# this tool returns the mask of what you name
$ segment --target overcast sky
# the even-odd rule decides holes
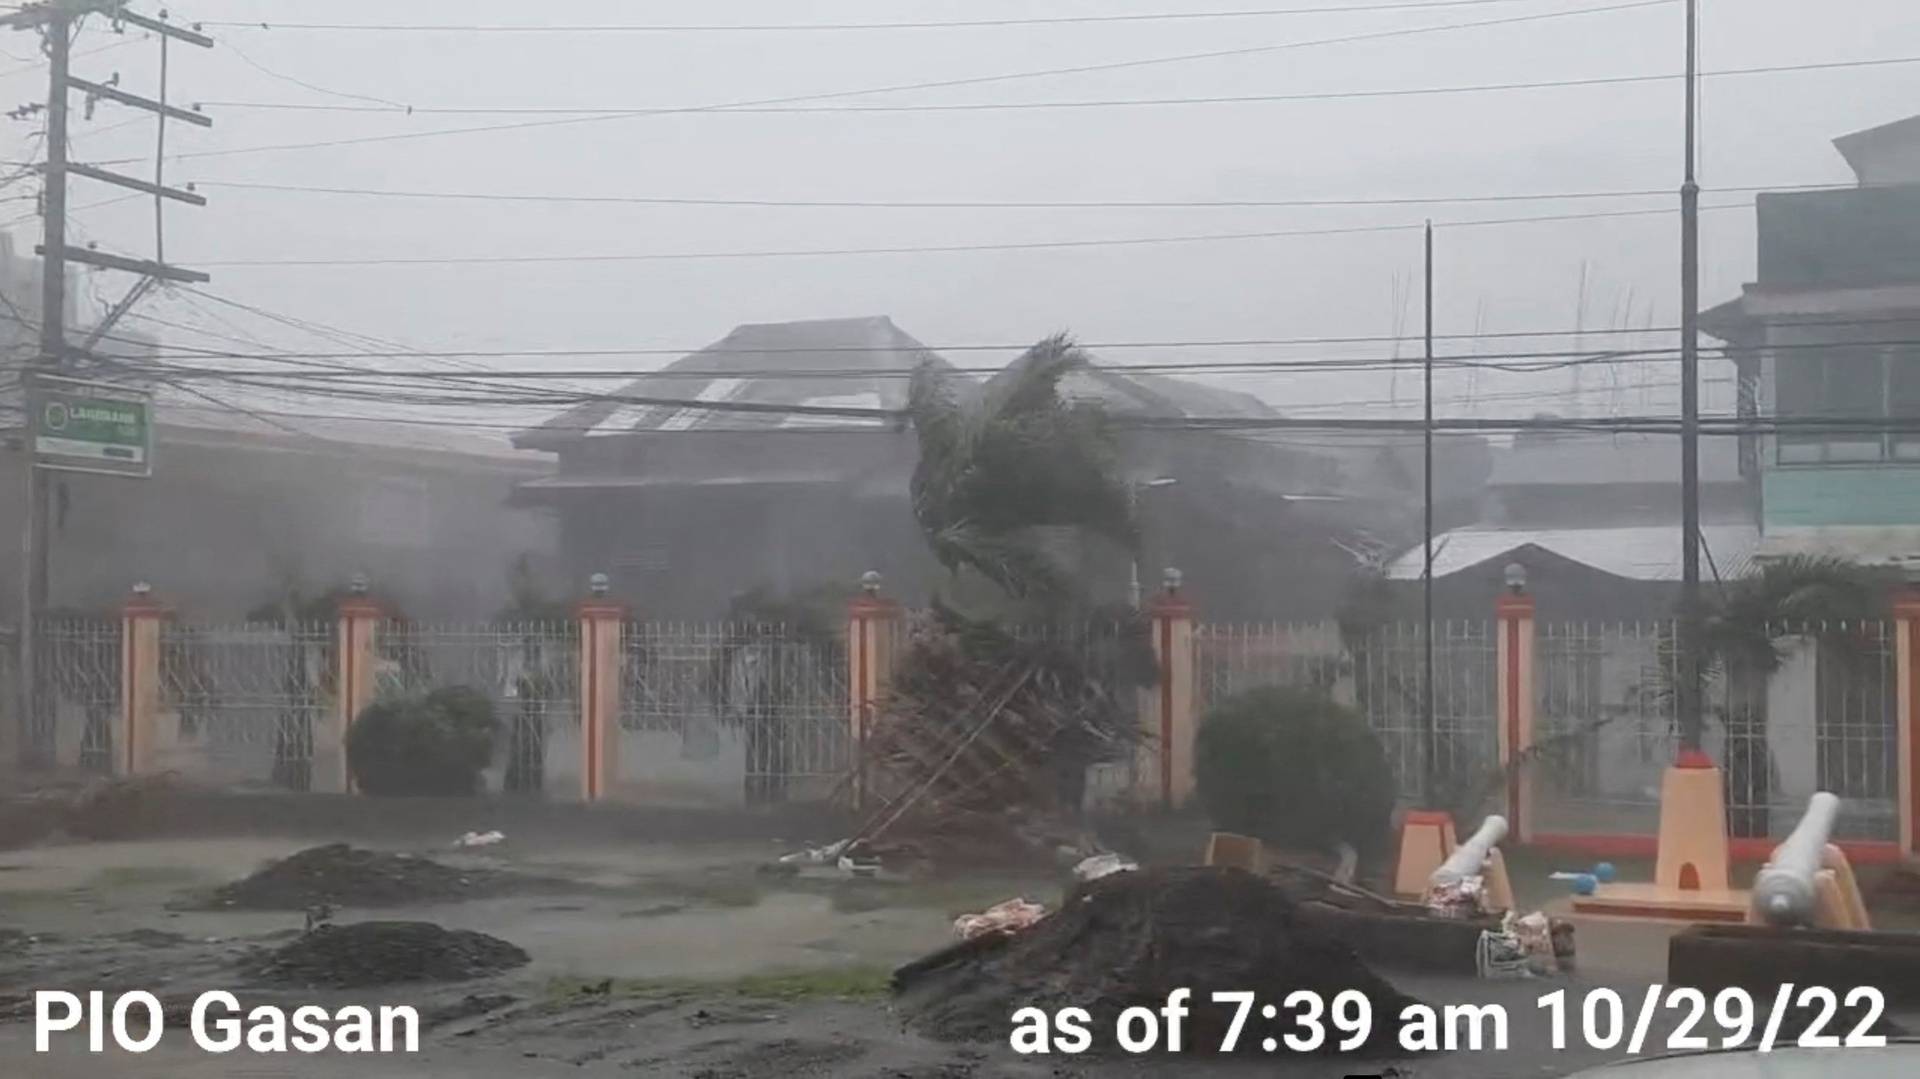
[[[1675,197],[1309,208],[945,209],[660,206],[406,199],[238,189],[219,182],[506,194],[874,201],[1372,199],[1674,189],[1680,177],[1680,85],[1676,80],[1493,92],[1150,107],[921,112],[842,111],[655,115],[309,149],[185,155],[556,117],[262,109],[238,104],[635,108],[710,105],[1111,63],[1610,6],[1609,0],[1457,2],[1419,10],[1002,27],[794,32],[425,33],[209,27],[216,49],[172,48],[171,99],[207,103],[211,131],[169,124],[167,183],[201,183],[208,208],[168,208],[166,258],[214,273],[209,292],[286,315],[433,349],[699,347],[739,323],[884,313],[926,343],[1018,342],[1068,328],[1089,342],[1418,334],[1419,232],[1405,231],[1072,249],[633,262],[372,266],[215,266],[254,259],[620,254],[1001,243],[1347,227],[1672,207]],[[1678,0],[1648,7],[1163,64],[816,101],[814,107],[1308,94],[1677,73],[1683,58]],[[1572,328],[1582,306],[1587,328],[1677,320],[1677,217],[1666,214],[1440,230],[1436,321],[1439,333]],[[939,20],[1374,5],[1383,0],[618,0],[226,0],[168,4],[177,19],[378,24],[723,24]],[[1849,181],[1831,137],[1906,116],[1920,103],[1920,64],[1705,79],[1700,176],[1708,206],[1752,198],[1722,189]],[[1920,22],[1908,0],[1704,0],[1701,42],[1704,71],[1920,55]],[[1346,373],[1224,377],[1287,411],[1375,412],[1392,391],[1384,375]],[[1447,377],[1442,412],[1506,415],[1573,408],[1568,375],[1518,376]],[[1753,272],[1751,208],[1703,215],[1703,304],[1728,299]],[[78,161],[152,156],[152,126],[105,102],[72,128]],[[301,350],[327,343],[248,314],[162,296],[143,313]],[[90,19],[73,71],[153,93],[157,46],[142,40],[85,56],[114,38]],[[152,203],[138,199],[74,213],[79,237],[126,254],[152,254]],[[1633,412],[1668,399],[1637,384],[1672,373],[1588,373],[1582,409]],[[8,35],[0,93],[7,108],[42,95],[25,34]],[[1321,347],[1106,352],[1114,362],[1334,355]],[[30,154],[31,121],[5,125],[8,161]],[[114,197],[116,191],[76,181],[76,207]],[[182,345],[217,341],[132,322]],[[16,247],[31,249],[38,222],[12,225]],[[117,296],[125,276],[101,275],[94,292]],[[656,365],[664,356],[596,364]]]

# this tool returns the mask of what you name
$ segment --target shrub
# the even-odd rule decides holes
[[[1379,851],[1387,843],[1396,787],[1381,744],[1360,715],[1317,692],[1289,687],[1269,687],[1238,694],[1205,713],[1196,739],[1195,770],[1198,797],[1216,829],[1254,836],[1279,846],[1328,850],[1346,842],[1361,852]]]
[[[350,729],[347,745],[349,767],[360,790],[373,795],[471,795],[478,789],[480,773],[492,759],[496,723],[493,706],[485,696],[468,686],[451,686],[426,693],[380,700],[363,711]]]

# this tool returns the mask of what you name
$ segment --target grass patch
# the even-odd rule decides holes
[[[547,998],[561,1003],[599,997],[667,997],[693,999],[729,997],[786,1002],[829,999],[864,1000],[882,999],[891,992],[891,970],[883,967],[853,966],[765,972],[729,979],[614,979],[595,982],[576,979],[556,979],[547,984]]]

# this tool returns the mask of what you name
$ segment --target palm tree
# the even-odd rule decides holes
[[[1115,444],[1104,410],[1094,403],[1064,399],[1058,389],[1063,378],[1088,364],[1087,356],[1064,334],[1039,341],[970,401],[962,401],[944,369],[924,361],[913,376],[907,411],[919,439],[920,456],[911,481],[912,509],[936,559],[956,578],[963,569],[974,571],[1014,599],[1057,610],[1085,595],[1071,570],[1049,546],[1046,533],[1069,530],[1111,541],[1131,552],[1138,543],[1128,484],[1120,472]]]
[[[1767,687],[1784,660],[1783,637],[1812,637],[1824,661],[1848,664],[1862,656],[1857,632],[1862,622],[1881,617],[1891,580],[1887,572],[1834,557],[1791,556],[1762,564],[1757,571],[1734,580],[1709,600],[1701,622],[1702,682],[1716,672],[1724,679],[1725,702],[1719,714],[1726,736],[1724,755],[1730,806],[1735,806],[1730,823],[1735,835],[1767,835],[1772,763],[1767,748]],[[1703,730],[1682,730],[1682,745],[1700,746]]]
[[[1130,691],[1155,679],[1143,624],[1134,611],[1101,610],[1054,540],[1063,533],[1105,541],[1132,553],[1137,539],[1132,504],[1107,416],[1097,404],[1062,397],[1060,381],[1089,362],[1068,336],[1060,335],[1038,342],[979,392],[963,398],[942,369],[925,362],[914,374],[907,409],[921,452],[911,480],[912,509],[934,556],[961,586],[969,573],[994,586],[1019,614],[1047,620],[1040,632],[964,614],[936,600],[934,615],[915,624],[866,750],[899,787],[899,809],[994,816],[1012,808],[1077,813],[1088,765],[1124,755],[1140,737]]]

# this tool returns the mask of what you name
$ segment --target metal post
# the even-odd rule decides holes
[[[1129,596],[1129,605],[1132,610],[1139,611],[1143,603],[1142,587],[1139,572],[1139,554],[1137,548],[1132,555],[1130,569]],[[1129,515],[1137,524],[1138,516],[1138,481],[1129,479],[1128,484]]]
[[[1424,409],[1423,436],[1424,504],[1423,542],[1424,546],[1424,570],[1422,578],[1423,636],[1422,728],[1424,757],[1422,780],[1423,804],[1432,809],[1438,793],[1436,776],[1437,738],[1435,711],[1435,663],[1433,634],[1434,506],[1433,283],[1433,229],[1429,219],[1424,232]]]
[[[1697,335],[1698,288],[1698,187],[1695,176],[1695,126],[1697,0],[1686,0],[1685,71],[1684,177],[1681,191],[1681,374],[1682,591],[1676,662],[1678,684],[1676,706],[1682,750],[1698,750],[1701,745],[1703,723],[1700,680],[1702,668],[1701,643],[1699,497],[1699,417]]]

